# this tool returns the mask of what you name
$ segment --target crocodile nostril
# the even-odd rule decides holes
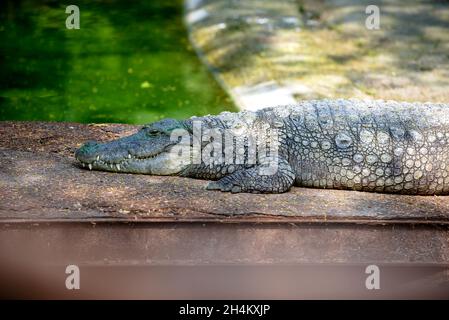
[[[82,146],[88,148],[93,147],[99,144],[97,141],[89,140],[91,141],[88,141]]]

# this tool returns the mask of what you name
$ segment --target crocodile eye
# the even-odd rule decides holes
[[[150,130],[148,131],[148,135],[153,136],[159,135],[160,133],[161,132],[155,129]]]

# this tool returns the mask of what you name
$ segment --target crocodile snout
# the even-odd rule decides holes
[[[76,159],[77,159],[82,162],[88,163],[94,161],[97,155],[97,152],[99,148],[99,143],[95,141],[88,141],[82,146],[78,149],[76,150],[75,155]]]

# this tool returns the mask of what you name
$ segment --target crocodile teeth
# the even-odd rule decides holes
[[[116,167],[119,172],[120,170],[120,165],[118,164],[117,163]]]
[[[85,164],[83,162],[82,165],[83,169],[85,166]]]
[[[131,159],[132,158],[131,154],[128,154],[128,158]]]
[[[89,170],[92,170],[92,164],[88,164]]]
[[[96,158],[97,162],[100,158],[100,157],[99,154]]]

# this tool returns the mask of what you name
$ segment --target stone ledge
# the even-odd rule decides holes
[[[72,123],[30,122],[0,122],[0,223],[17,222],[82,221],[92,222],[107,221],[158,222],[205,222],[336,223],[351,223],[376,224],[394,223],[449,224],[449,197],[413,196],[379,194],[349,191],[297,188],[281,195],[233,194],[204,190],[208,181],[185,178],[110,173],[81,169],[77,165],[72,153],[80,144],[89,139],[108,140],[132,133],[138,126],[115,124],[88,125]]]
[[[254,110],[269,106],[294,103],[295,101],[325,98],[348,98],[443,102],[449,100],[449,57],[447,53],[449,46],[449,6],[446,0],[425,2],[413,0],[407,2],[407,11],[396,1],[382,1],[380,29],[373,31],[365,27],[366,14],[365,9],[372,2],[356,0],[324,1],[308,0],[295,1],[289,0],[266,1],[262,0],[229,1],[224,0],[185,0],[186,13],[185,20],[192,46],[223,88],[227,91],[239,109]]]

